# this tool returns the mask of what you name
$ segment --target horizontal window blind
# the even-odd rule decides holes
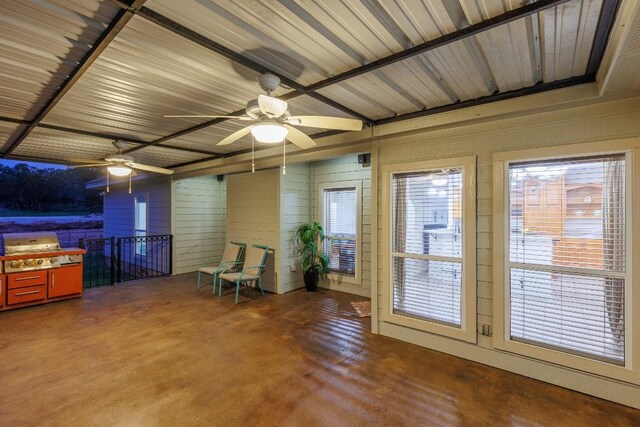
[[[396,174],[392,175],[393,313],[461,327],[461,296],[463,261],[462,256],[462,169],[457,169]]]
[[[356,266],[357,195],[356,187],[332,188],[323,190],[323,226],[325,233],[324,252],[330,255],[329,271],[351,276],[355,276]]]
[[[508,253],[510,294],[510,339],[550,348],[616,364],[624,364],[624,303],[626,279],[626,240],[625,156],[621,155],[527,162],[509,165],[509,184],[510,232]]]

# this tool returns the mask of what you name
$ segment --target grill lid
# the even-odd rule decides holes
[[[4,254],[7,255],[27,253],[52,252],[60,250],[60,247],[57,236],[55,232],[29,232],[25,233],[9,233],[3,234],[4,246]]]

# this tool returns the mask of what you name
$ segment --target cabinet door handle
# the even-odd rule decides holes
[[[16,278],[15,281],[19,281],[28,280],[37,279],[41,277],[39,276],[28,276],[30,277],[26,277]]]
[[[35,290],[35,291],[24,292],[20,293],[16,293],[15,296],[22,296],[27,295],[36,294],[40,292],[39,290]]]
[[[52,280],[52,290],[55,286],[55,273],[52,272],[52,276],[51,274]]]

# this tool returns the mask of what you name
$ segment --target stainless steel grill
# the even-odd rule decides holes
[[[28,233],[11,233],[3,234],[4,256],[11,256],[11,259],[4,261],[4,270],[6,273],[37,270],[57,267],[60,263],[60,258],[56,253],[61,251],[57,236],[55,232],[32,232]]]

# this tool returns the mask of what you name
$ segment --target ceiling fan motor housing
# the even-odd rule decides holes
[[[258,104],[258,99],[254,99],[247,102],[246,107],[246,114],[253,119],[259,119],[263,114]],[[285,119],[291,115],[291,110],[287,106],[287,110],[278,118]]]
[[[262,73],[258,79],[259,84],[261,88],[269,93],[275,90],[279,87],[280,83],[280,78],[271,73]]]

